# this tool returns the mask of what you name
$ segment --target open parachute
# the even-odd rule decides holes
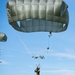
[[[0,42],[4,42],[7,41],[7,37],[6,34],[5,34],[1,32],[0,33]]]
[[[7,3],[6,7],[8,19],[10,25],[15,29],[22,32],[42,32],[40,31],[47,32],[61,32],[66,30],[68,26],[69,18],[68,10],[67,9],[68,7],[66,3],[62,0],[9,0]],[[17,23],[20,22],[20,24]]]

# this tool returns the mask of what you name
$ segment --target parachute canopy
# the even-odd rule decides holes
[[[0,42],[4,42],[7,41],[7,37],[4,33],[0,32]]]
[[[42,31],[47,32],[61,32],[66,30],[68,26],[69,18],[68,10],[67,9],[68,7],[66,3],[62,0],[9,0],[7,3],[6,7],[8,19],[10,25],[15,29],[22,32],[38,32]],[[17,23],[20,22],[20,24]]]

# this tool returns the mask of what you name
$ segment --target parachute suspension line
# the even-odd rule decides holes
[[[48,45],[47,50],[51,49],[50,48],[50,37],[52,36],[52,32],[49,32],[51,33],[47,36],[49,37],[48,41]]]
[[[49,32],[48,39],[48,45],[46,49],[41,52],[37,55],[35,56],[33,56],[31,57],[37,60],[39,59],[39,61],[42,61],[40,59],[45,59],[44,53],[45,54],[46,52],[47,54],[50,48],[50,37],[52,36],[52,32]]]
[[[18,34],[17,35],[17,36],[20,41],[23,45],[28,54],[31,56],[30,52],[28,48],[24,42]]]

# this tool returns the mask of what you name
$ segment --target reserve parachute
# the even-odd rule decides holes
[[[5,33],[0,32],[0,42],[4,42],[7,41],[7,37]]]
[[[61,32],[66,30],[68,26],[69,21],[68,6],[63,0],[9,0],[6,5],[7,14],[9,23],[13,28],[19,31],[24,32]],[[18,23],[19,21],[20,23],[20,24]]]

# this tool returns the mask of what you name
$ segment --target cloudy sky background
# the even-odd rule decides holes
[[[4,63],[0,64],[0,74],[3,75],[35,75],[34,70],[36,67],[36,65],[40,64],[41,71],[41,75],[75,75],[75,33],[74,35],[75,29],[75,9],[74,11],[75,7],[75,0],[66,0],[64,1],[68,4],[68,8],[70,17],[68,29],[64,32],[58,33],[53,33],[50,39],[50,48],[51,49],[47,50],[49,37],[48,38],[49,33],[45,32],[37,33],[25,33],[19,32],[13,29],[8,23],[6,12],[6,4],[7,0],[1,0],[0,5],[0,32],[4,32],[7,36],[8,38],[7,42],[0,42],[1,55],[0,58],[3,62]],[[36,60],[31,57],[37,55],[41,55],[45,56],[45,59],[41,60],[41,59]]]

